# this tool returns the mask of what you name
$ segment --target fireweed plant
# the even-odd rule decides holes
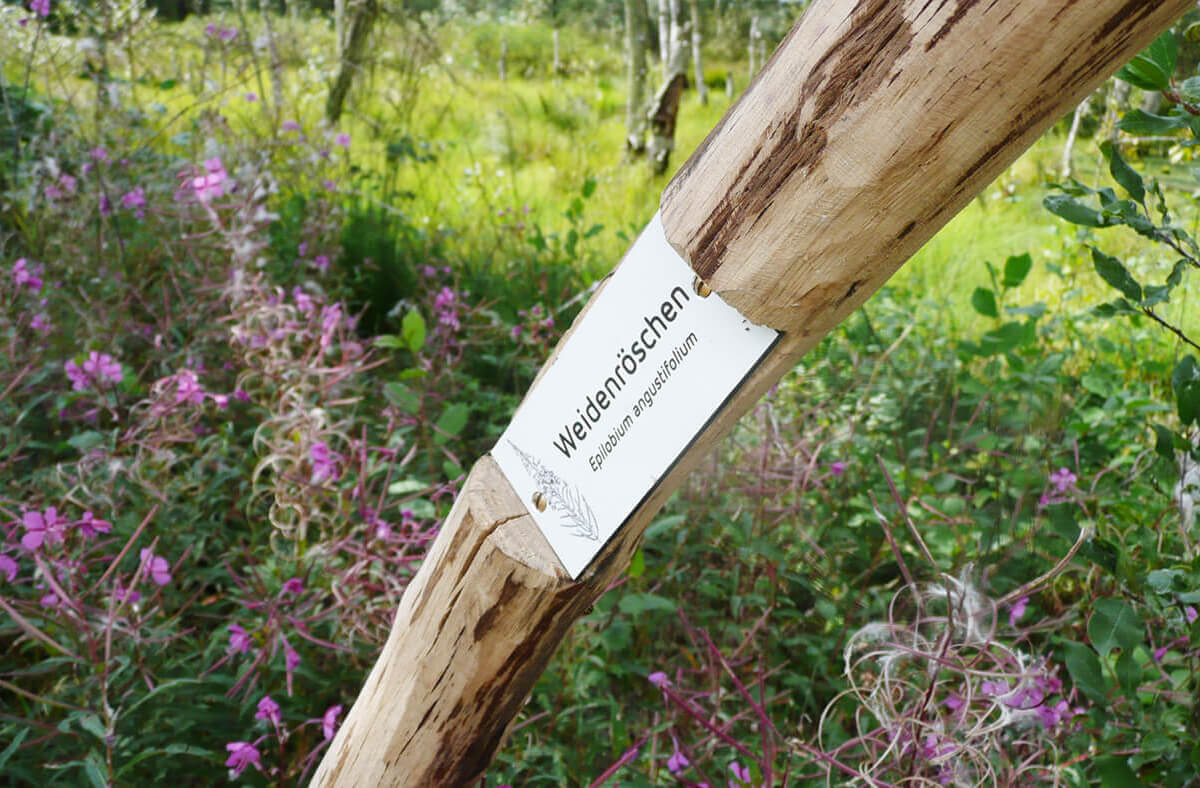
[[[51,32],[50,21],[92,23],[88,9],[40,1],[32,11],[0,7],[7,52],[25,54],[29,75],[92,73],[94,88],[33,117],[5,179],[0,228],[0,659],[0,691],[5,694],[0,772],[19,783],[159,784],[174,779],[295,784],[313,769],[386,635],[400,595],[458,488],[465,460],[487,436],[464,396],[462,368],[474,345],[523,337],[523,362],[532,368],[553,338],[554,320],[534,306],[516,327],[479,305],[445,265],[421,267],[414,295],[398,309],[397,334],[378,339],[360,334],[340,269],[341,196],[349,188],[355,141],[342,130],[308,128],[275,113],[231,114],[229,86],[214,83],[169,151],[158,143],[159,129],[126,101],[129,87],[86,65],[100,57],[127,66],[145,27],[115,29],[100,52]],[[205,31],[196,49],[221,64],[257,57],[244,27],[226,22]],[[259,89],[235,100],[260,107],[268,91]]]

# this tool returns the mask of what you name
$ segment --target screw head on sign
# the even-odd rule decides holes
[[[547,500],[545,496],[542,492],[538,491],[532,497],[532,501],[535,506],[540,512],[544,512],[547,507]]]
[[[712,291],[710,287],[699,275],[694,277],[693,284],[693,289],[700,297],[705,298],[709,296]]]

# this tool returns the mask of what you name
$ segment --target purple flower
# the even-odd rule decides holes
[[[56,593],[48,593],[39,598],[39,604],[43,607],[51,609],[56,608],[61,606],[61,601]]]
[[[334,143],[348,150],[350,148],[351,140],[350,135],[346,133],[340,133],[336,135]]]
[[[322,717],[322,728],[325,740],[332,739],[337,729],[337,717],[341,712],[343,707],[340,705],[336,705],[329,708]]]
[[[515,341],[519,339],[523,331],[523,327],[519,325],[514,325],[510,331],[510,335],[511,339]]]
[[[217,35],[224,41],[229,42],[237,38],[239,32],[236,27],[232,27],[228,28],[221,28]]]
[[[293,577],[284,582],[281,591],[281,596],[286,595],[298,595],[302,592],[304,588],[302,580],[297,577]]]
[[[298,653],[289,645],[285,645],[285,670],[289,672],[294,671],[301,663],[301,659]]]
[[[123,373],[120,364],[107,354],[91,351],[82,366],[83,371],[94,381],[118,384],[123,378]]]
[[[42,334],[47,334],[51,329],[51,325],[48,314],[44,313],[39,313],[34,315],[30,322],[30,327]]]
[[[314,259],[313,263],[316,268],[322,272],[327,271],[330,265],[330,258],[326,255],[317,255]]]
[[[310,314],[314,308],[314,304],[313,299],[298,286],[293,288],[292,294],[298,310],[303,314]]]
[[[43,18],[47,17],[50,12],[50,0],[31,0],[29,7],[31,11]]]
[[[250,402],[251,398],[249,394],[244,389],[238,388],[233,392],[234,399],[235,398],[242,402]]]
[[[0,574],[5,576],[7,582],[11,583],[16,579],[19,570],[19,566],[16,560],[6,554],[0,554]]]
[[[656,671],[647,676],[648,681],[653,685],[661,689],[670,685],[670,681],[666,673],[661,671]]]
[[[77,187],[77,178],[65,173],[60,176],[58,182],[64,193],[69,194],[74,194]]]
[[[1076,475],[1063,466],[1049,475],[1049,480],[1056,494],[1063,494],[1073,488],[1077,479]]]
[[[830,464],[830,472],[834,477],[840,476],[844,473],[847,467],[847,463],[839,460]]]
[[[74,360],[68,360],[64,365],[64,369],[72,385],[72,390],[77,391],[82,391],[87,389],[91,382],[89,376],[78,366]]]
[[[22,522],[27,531],[20,541],[25,548],[32,551],[39,548],[45,543],[62,543],[67,521],[58,515],[56,507],[51,506],[41,513],[35,510],[27,512],[23,515]]]
[[[203,403],[205,395],[199,384],[197,374],[191,370],[182,370],[176,374],[177,389],[175,399],[176,404],[187,402],[198,405]]]
[[[256,93],[252,92],[247,92],[244,97],[246,102],[253,103],[258,101],[258,97]]]
[[[690,765],[689,759],[680,750],[676,739],[672,736],[674,751],[667,762],[667,768],[673,775],[677,775]]]
[[[225,194],[225,185],[228,179],[228,175],[220,159],[216,157],[204,161],[204,174],[190,178],[190,186],[194,191],[198,200],[202,203],[206,203],[215,198],[219,198]]]
[[[230,754],[225,764],[233,770],[234,776],[240,776],[247,766],[253,765],[257,770],[262,771],[260,755],[256,747],[251,743],[238,741],[227,743],[226,748]]]
[[[135,589],[125,589],[119,582],[114,585],[113,597],[116,602],[121,603],[127,601],[131,604],[135,604],[141,600],[143,594]]]
[[[739,782],[746,784],[750,783],[751,779],[751,774],[748,767],[742,767],[737,761],[733,761],[729,766],[730,771]]]
[[[225,394],[211,394],[212,399],[218,408],[223,410],[227,408],[229,403],[229,396]]]
[[[85,511],[81,519],[75,522],[75,526],[88,538],[92,537],[97,533],[109,533],[111,530],[111,524],[107,521],[95,518],[91,511]]]
[[[281,127],[284,132],[301,132],[301,127],[299,123],[291,120],[287,120],[282,123]]]
[[[35,292],[40,291],[43,285],[43,280],[34,271],[30,269],[25,258],[19,258],[14,264],[11,271],[14,283],[18,287],[24,286]]]
[[[434,266],[426,264],[420,267],[420,271],[423,276],[427,277],[431,277],[436,276],[437,270]]]
[[[145,214],[144,209],[146,202],[145,193],[143,187],[139,186],[126,193],[121,198],[121,203],[125,208],[133,210],[138,218],[143,218]]]
[[[170,582],[171,576],[169,563],[165,558],[156,555],[148,548],[143,548],[140,552],[140,557],[142,565],[146,569],[146,573],[158,586],[163,586]]]
[[[334,480],[338,478],[337,460],[339,459],[337,454],[330,451],[325,442],[320,441],[313,444],[310,449],[310,457],[312,465],[311,483],[316,484],[326,479]]]
[[[258,702],[255,718],[261,720],[268,721],[277,727],[281,724],[281,719],[280,706],[269,696],[265,696]]]
[[[1009,612],[1009,616],[1010,626],[1015,628],[1018,621],[1022,618],[1026,611],[1029,600],[1028,596],[1021,598],[1014,602]]]
[[[98,162],[102,162],[108,160],[108,153],[103,147],[97,146],[90,151],[90,155],[92,159]]]
[[[241,625],[235,623],[228,626],[228,631],[230,632],[229,645],[227,650],[229,654],[240,653],[248,653],[251,648],[251,638]]]

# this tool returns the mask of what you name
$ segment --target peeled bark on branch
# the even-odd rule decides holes
[[[708,285],[752,321],[779,329],[784,335],[578,579],[571,580],[491,458],[479,460],[428,557],[404,595],[391,636],[364,689],[314,777],[313,786],[460,786],[478,780],[503,740],[506,730],[569,626],[624,569],[653,517],[686,476],[747,410],[829,331],[867,299],[913,253],[1039,136],[1192,4],[1193,0],[1009,0],[817,0],[752,85],[668,186],[661,203],[667,237]]]

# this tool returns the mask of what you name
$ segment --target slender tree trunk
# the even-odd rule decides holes
[[[560,47],[560,29],[556,27],[552,30],[553,52],[553,58],[552,71],[555,79],[559,78],[562,74],[562,65]]]
[[[507,80],[508,43],[506,38],[502,38],[501,42],[499,59],[498,64],[498,70],[499,78],[502,82]]]
[[[326,110],[326,118],[331,123],[336,123],[343,111],[345,101],[355,77],[361,68],[366,56],[366,46],[373,26],[379,14],[378,0],[356,0],[353,9],[353,15],[341,55],[341,65],[327,99]]]
[[[1067,138],[1065,142],[1061,162],[1060,170],[1062,178],[1070,178],[1073,173],[1073,151],[1082,117],[1086,114],[1090,101],[1090,97],[1083,100],[1076,108],[1073,114],[1072,121]]]
[[[646,0],[624,0],[627,98],[626,105],[626,153],[635,156],[644,152],[645,118],[645,97],[647,69],[647,50],[646,33],[649,22]]]
[[[1104,137],[1116,143],[1119,132],[1117,125],[1119,118],[1127,112],[1132,87],[1129,83],[1114,77],[1111,82],[1106,104],[1106,111],[1103,123]]]
[[[663,174],[668,169],[671,154],[674,148],[674,140],[680,99],[686,83],[686,71],[687,53],[682,34],[675,36],[672,42],[672,56],[668,68],[668,74],[655,96],[648,112],[650,139],[647,149],[654,174]]]
[[[337,50],[340,56],[345,49],[345,34],[346,0],[334,0],[334,13],[335,39]]]
[[[752,80],[760,65],[757,59],[758,49],[758,43],[761,39],[761,35],[759,27],[759,18],[756,13],[751,19],[749,33],[748,55],[749,61],[749,78]]]
[[[689,6],[691,30],[691,45],[694,77],[696,90],[700,103],[705,106],[708,102],[708,89],[705,79],[702,52],[702,38],[700,9],[698,0],[689,0]]]
[[[670,23],[669,0],[657,0],[657,11],[659,52],[662,76],[665,80],[668,73],[668,67],[670,56]]]

